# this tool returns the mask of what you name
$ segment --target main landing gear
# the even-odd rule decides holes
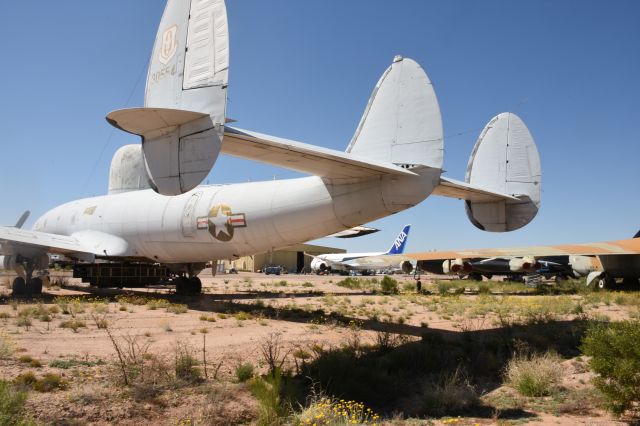
[[[176,294],[181,295],[196,295],[201,293],[202,289],[202,285],[201,281],[197,276],[189,277],[183,276],[179,276],[173,280],[176,286]]]
[[[14,279],[12,285],[12,289],[13,295],[38,295],[42,293],[43,283],[43,279],[36,277],[32,278],[27,281],[23,277],[19,276]]]

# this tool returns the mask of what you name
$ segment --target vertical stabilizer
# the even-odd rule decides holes
[[[375,160],[402,165],[425,165],[441,170],[443,162],[443,133],[440,109],[431,81],[423,69],[413,60],[398,56],[385,72],[375,87],[363,116],[348,148],[347,152]]]
[[[145,96],[145,107],[112,112],[107,117],[109,122],[120,129],[142,136],[142,149],[146,168],[152,188],[163,195],[176,195],[189,191],[201,183],[211,170],[220,151],[224,129],[226,108],[229,64],[229,41],[226,8],[223,0],[168,0],[157,34],[148,72]]]
[[[397,237],[391,247],[386,254],[392,255],[399,254],[403,254],[408,237],[411,225],[406,225]]]
[[[467,215],[475,226],[486,231],[500,232],[516,230],[529,223],[536,215],[540,206],[541,190],[541,171],[539,155],[532,136],[525,124],[518,116],[512,113],[501,113],[492,119],[484,129],[475,145],[468,164],[465,181],[475,187],[494,192],[509,195],[518,199],[489,202],[466,201]]]
[[[227,94],[229,59],[229,41],[226,10],[224,0],[168,0],[158,31],[149,66],[145,96],[145,107],[174,109],[205,113],[211,116],[213,123],[217,125],[224,125]]]

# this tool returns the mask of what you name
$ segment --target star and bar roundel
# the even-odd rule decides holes
[[[197,217],[197,229],[207,229],[214,238],[224,242],[230,241],[233,237],[235,228],[242,228],[247,226],[245,215],[244,213],[233,213],[230,206],[226,204],[219,204],[212,207],[207,217]]]

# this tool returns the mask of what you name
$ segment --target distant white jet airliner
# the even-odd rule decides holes
[[[405,225],[394,241],[388,251],[384,252],[358,253],[331,253],[312,256],[311,267],[312,271],[318,273],[328,271],[348,272],[349,271],[370,271],[391,268],[402,267],[403,260],[393,255],[401,255],[404,251],[411,225]],[[375,258],[375,262],[367,260]]]
[[[73,275],[95,286],[139,287],[160,282],[173,282],[180,293],[199,292],[201,287],[197,275],[207,261],[241,257],[319,238],[405,210],[421,202],[432,193],[466,200],[466,212],[475,226],[488,231],[511,231],[527,224],[536,216],[540,201],[540,165],[536,146],[523,121],[509,112],[494,117],[483,131],[469,161],[465,183],[443,177],[443,134],[440,110],[430,79],[415,61],[397,56],[379,80],[346,153],[227,126],[226,113],[229,64],[229,50],[226,8],[223,0],[169,0],[160,24],[150,62],[143,107],[112,112],[106,117],[111,125],[142,137],[142,145],[127,145],[116,151],[111,164],[108,195],[73,201],[50,210],[36,221],[32,230],[21,230],[19,226],[0,228],[0,268],[13,269],[20,275],[13,281],[13,293],[40,293],[43,283],[36,272],[48,267],[48,253],[61,254],[77,261]],[[313,176],[289,180],[198,186],[211,170],[220,152],[304,172]]]

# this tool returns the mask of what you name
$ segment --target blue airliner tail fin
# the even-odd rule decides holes
[[[399,254],[403,254],[404,250],[408,237],[411,225],[409,224],[404,226],[404,227],[393,243],[391,247],[386,254],[390,255]]]

